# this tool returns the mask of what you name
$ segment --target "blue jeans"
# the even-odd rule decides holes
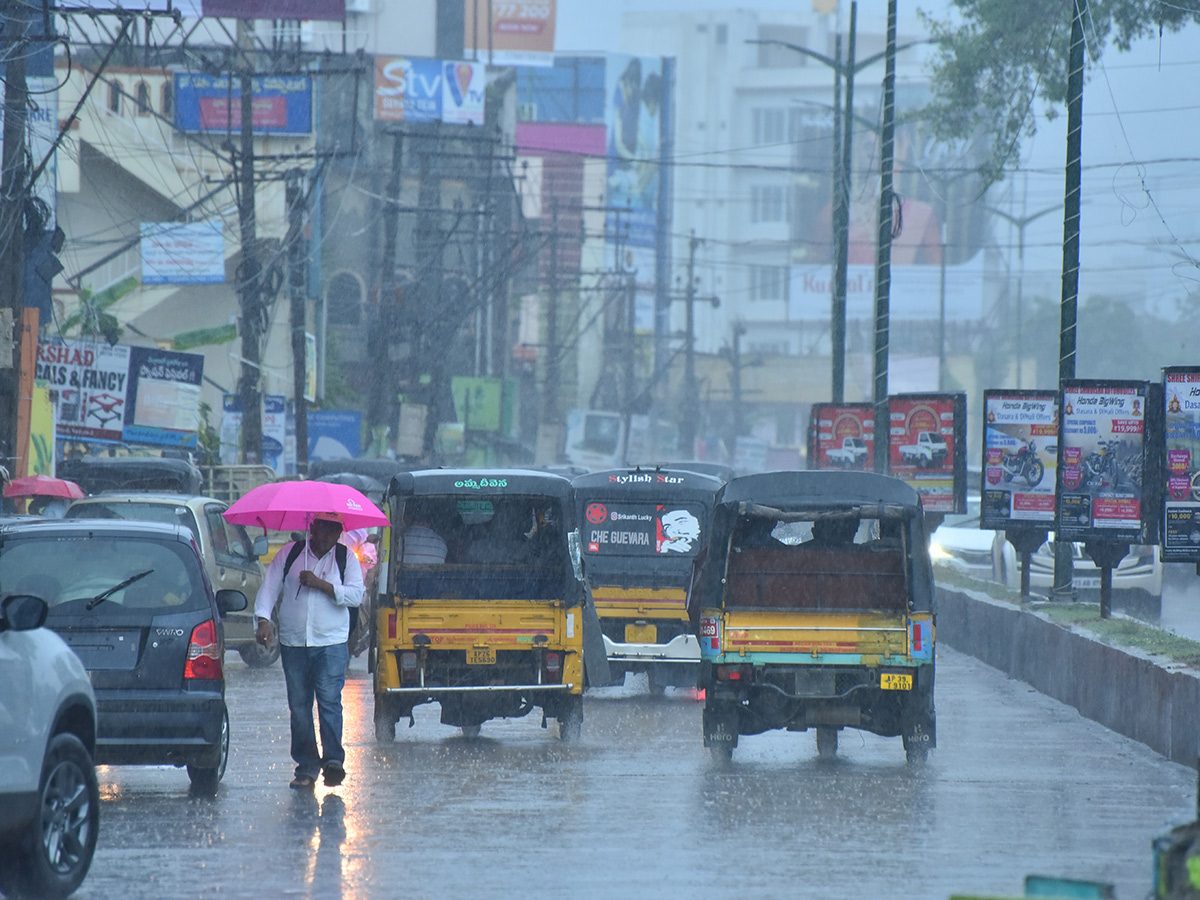
[[[281,662],[285,678],[290,715],[291,755],[296,764],[295,774],[316,778],[324,764],[335,762],[344,765],[345,755],[341,740],[343,723],[341,697],[348,659],[348,647],[344,642],[335,645],[312,647],[281,646]],[[318,749],[313,719],[314,698],[317,704],[321,750]]]

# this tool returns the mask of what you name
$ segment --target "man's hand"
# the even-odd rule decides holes
[[[274,637],[272,623],[267,619],[259,618],[257,623],[256,632],[256,642],[263,646],[268,646]]]
[[[316,589],[332,597],[334,593],[333,585],[317,576],[311,570],[305,570],[300,573],[299,580],[302,586]]]

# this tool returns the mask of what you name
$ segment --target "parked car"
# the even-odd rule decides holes
[[[60,637],[44,626],[48,609],[46,601],[33,595],[9,593],[0,602],[0,799],[0,891],[7,895],[57,900],[74,892],[84,880],[93,858],[99,827],[99,793],[93,756],[96,738],[96,702],[83,664]]]
[[[246,596],[238,590],[214,590],[205,574],[193,532],[181,526],[149,522],[83,519],[33,520],[0,523],[0,582],[15,592],[43,597],[50,607],[46,622],[76,652],[90,676],[99,713],[94,755],[97,764],[126,765],[141,764],[186,766],[195,790],[214,793],[226,768],[229,745],[229,722],[225,701],[223,615],[247,608]]]
[[[66,519],[92,518],[165,522],[186,527],[196,540],[210,582],[215,590],[231,589],[239,591],[252,600],[262,583],[263,569],[260,559],[268,550],[268,540],[264,534],[252,540],[244,527],[226,522],[222,515],[229,505],[212,497],[169,493],[115,492],[100,494],[74,501],[67,511]],[[252,610],[229,615],[225,623],[227,647],[237,651],[246,664],[255,668],[270,666],[278,659],[280,650],[276,640],[264,648],[255,639],[256,622]]]
[[[202,472],[193,464],[183,459],[167,457],[127,457],[88,457],[64,460],[56,466],[56,476],[76,482],[88,495],[106,491],[162,491],[187,494],[202,493],[204,480]]]
[[[979,494],[969,494],[967,498],[967,512],[963,514],[948,514],[930,536],[930,556],[934,567],[945,566],[963,574],[983,580],[1007,582],[1006,574],[1010,571],[1016,572],[1016,556],[1011,545],[1003,540],[1003,535],[993,531],[980,529],[981,503]]]

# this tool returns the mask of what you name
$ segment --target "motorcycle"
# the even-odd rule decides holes
[[[1030,488],[1035,487],[1042,481],[1044,473],[1044,465],[1037,455],[1035,442],[1029,441],[1014,453],[1004,453],[1001,460],[1001,464],[1004,474],[1004,481],[1010,482],[1017,477],[1021,477],[1025,479]]]
[[[1118,487],[1120,476],[1120,468],[1116,459],[1117,441],[1099,441],[1097,449],[1088,454],[1084,461],[1082,482],[1081,487],[1114,489]]]

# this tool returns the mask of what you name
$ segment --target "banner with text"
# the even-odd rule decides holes
[[[1020,527],[1047,529],[1053,527],[1059,421],[1057,395],[1052,391],[997,390],[984,391],[983,482],[981,496],[981,527],[997,529]]]

